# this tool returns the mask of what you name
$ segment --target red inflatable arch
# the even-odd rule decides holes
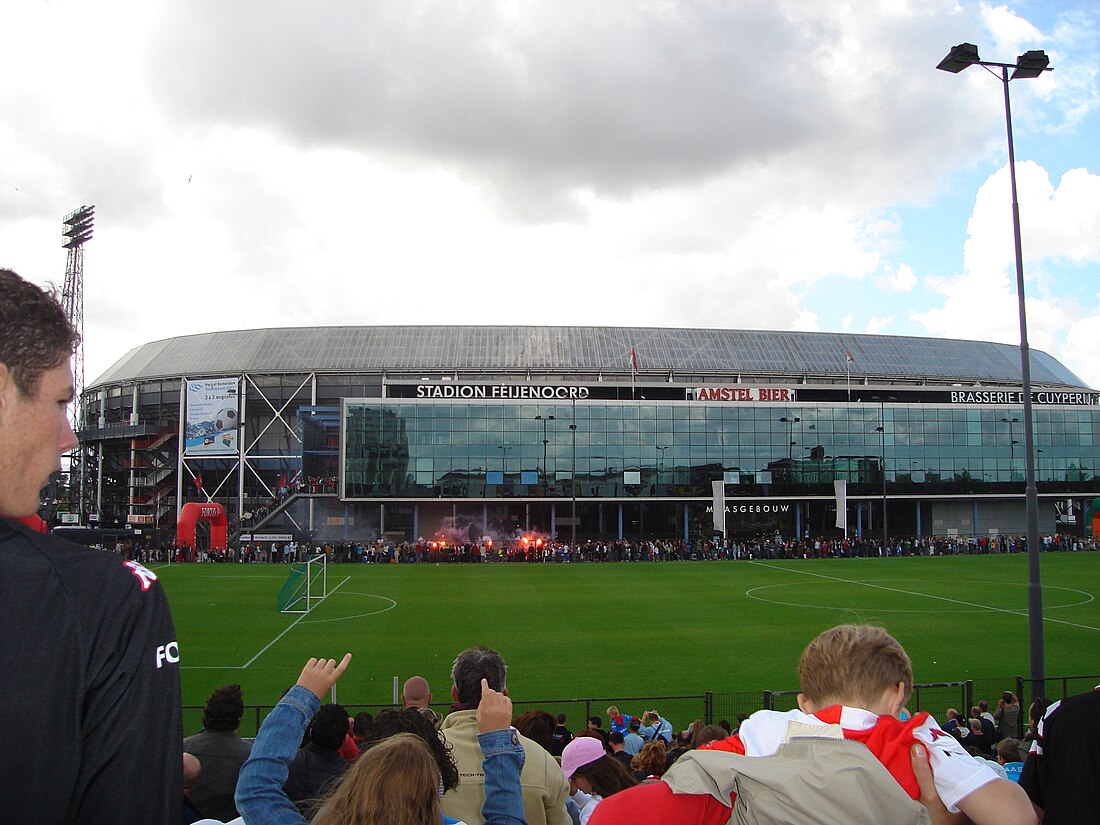
[[[177,525],[176,547],[195,547],[196,527],[198,520],[210,522],[211,550],[227,550],[228,524],[225,510],[222,504],[189,502],[183,505]]]

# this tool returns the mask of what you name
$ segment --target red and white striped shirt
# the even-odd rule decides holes
[[[835,705],[810,715],[798,710],[780,712],[763,710],[755,713],[741,724],[738,734],[723,740],[712,742],[702,747],[755,756],[767,756],[776,753],[781,745],[793,736],[832,736],[863,742],[913,799],[919,799],[919,790],[912,769],[909,749],[914,742],[920,742],[928,750],[936,788],[945,806],[952,812],[958,812],[957,803],[978,788],[998,778],[998,774],[981,760],[970,756],[952,735],[941,730],[933,718],[926,713],[919,713],[905,723],[891,716],[880,716],[863,709]]]

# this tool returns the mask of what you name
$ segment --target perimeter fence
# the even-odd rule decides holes
[[[764,690],[759,691],[719,692],[665,696],[638,696],[529,700],[513,700],[514,716],[536,709],[555,715],[565,714],[567,727],[574,731],[583,729],[589,717],[598,717],[607,725],[607,708],[614,706],[624,713],[640,717],[646,710],[656,710],[673,724],[675,731],[686,729],[696,718],[713,725],[724,719],[736,727],[739,713],[747,716],[760,709],[787,710],[797,707],[797,690]],[[1022,736],[1028,725],[1027,711],[1032,701],[1029,678],[1014,677],[916,684],[908,706],[911,711],[928,711],[942,724],[946,708],[956,708],[964,717],[981,700],[986,700],[992,713],[1004,691],[1010,691],[1019,699],[1021,706],[1018,736]],[[1100,674],[1046,677],[1046,698],[1056,700],[1088,691],[1100,683]],[[245,738],[253,738],[273,705],[248,705],[239,732]],[[183,728],[185,736],[200,732],[202,728],[203,706],[186,704],[183,708]],[[395,707],[391,704],[342,703],[352,717],[363,710],[373,714]],[[432,708],[444,716],[449,705],[437,704]]]

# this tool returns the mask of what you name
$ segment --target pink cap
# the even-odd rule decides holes
[[[591,763],[604,756],[605,752],[601,740],[596,737],[576,737],[564,748],[561,760],[562,770],[566,779],[571,779],[574,773],[579,767]]]

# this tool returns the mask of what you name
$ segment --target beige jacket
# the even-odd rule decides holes
[[[484,775],[482,771],[482,754],[477,738],[476,710],[453,711],[444,719],[441,729],[446,740],[452,747],[460,778],[458,787],[446,793],[442,800],[443,814],[461,820],[470,825],[482,825],[481,809],[484,799]],[[520,740],[525,750],[525,760],[520,777],[524,812],[528,825],[571,825],[566,809],[569,786],[559,765],[547,751],[535,742],[521,735]]]
[[[698,750],[687,752],[661,777],[675,793],[708,794],[728,806],[731,792],[738,794],[729,822],[733,825],[827,825],[929,825],[928,813],[923,806],[911,799],[887,770],[862,743],[843,739],[800,737],[783,744],[774,756],[754,757],[720,751]]]

